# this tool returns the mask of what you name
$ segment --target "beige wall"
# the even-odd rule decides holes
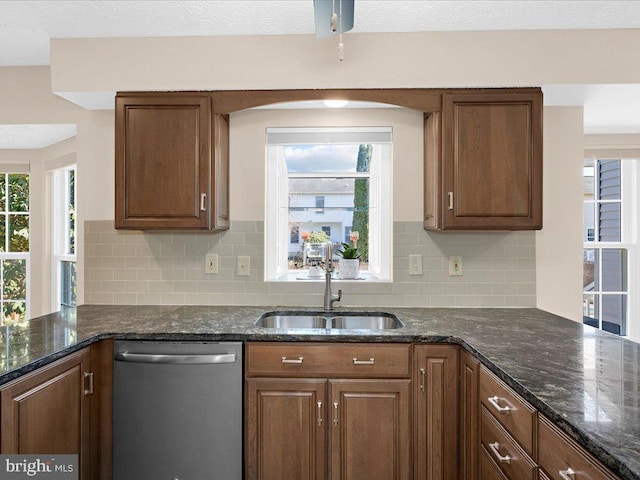
[[[582,321],[581,305],[582,301],[582,168],[584,156],[583,111],[581,107],[547,107],[544,111],[544,161],[543,184],[543,230],[536,235],[536,247],[537,303],[538,308],[578,321]]]
[[[393,130],[393,221],[420,221],[422,217],[422,202],[423,182],[422,178],[423,134],[422,128],[423,114],[409,109],[393,108],[378,109],[275,110],[256,109],[231,114],[230,125],[230,138],[231,216],[232,220],[264,220],[265,198],[265,133],[267,127],[324,126],[391,126]]]
[[[0,123],[78,123],[79,226],[86,220],[113,220],[113,112],[88,113],[51,94],[51,90],[59,92],[93,92],[122,90],[280,88],[512,86],[563,83],[640,83],[640,63],[635,61],[640,45],[640,30],[419,33],[395,34],[350,34],[346,36],[346,60],[340,64],[336,61],[334,40],[318,40],[312,36],[148,38],[130,39],[82,39],[52,40],[51,67],[0,68]],[[564,163],[576,156],[582,130],[581,109],[545,109],[545,229],[537,235],[538,279],[538,307],[578,319],[579,300],[572,286],[580,283],[576,258],[581,248],[569,255],[569,245],[576,241],[565,242],[568,225],[560,219],[581,219],[579,197],[573,196],[574,176],[573,164]],[[232,214],[237,219],[255,219],[262,213],[263,155],[254,161],[259,140],[245,141],[245,133],[258,128],[253,113],[243,112],[234,117],[232,125],[232,159],[239,165],[258,161],[258,173],[232,167]],[[406,142],[398,146],[407,154],[395,156],[395,220],[416,220],[421,216],[421,143]],[[404,118],[408,136],[416,134],[413,113],[399,110],[393,114]],[[566,254],[559,254],[558,245],[567,246]]]
[[[538,85],[560,83],[640,83],[640,63],[636,60],[640,47],[640,29],[622,30],[518,31],[482,32],[441,32],[350,34],[345,35],[345,60],[339,64],[336,55],[336,39],[318,39],[313,35],[185,37],[94,39],[52,39],[51,46],[52,84],[54,92],[184,89],[282,89],[293,88],[505,86]]]

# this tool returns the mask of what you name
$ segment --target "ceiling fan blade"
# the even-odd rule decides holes
[[[354,24],[354,0],[314,0],[315,29],[317,38],[322,38],[337,34],[346,32],[352,29]],[[332,32],[330,28],[331,16],[333,12],[333,5],[335,5],[335,13],[339,16],[340,8],[340,1],[342,4],[342,21],[338,18],[336,25],[336,31]],[[340,31],[340,22],[343,28]]]

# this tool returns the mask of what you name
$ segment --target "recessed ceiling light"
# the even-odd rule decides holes
[[[324,103],[327,107],[334,108],[340,108],[345,106],[349,103],[348,102],[347,100],[340,100],[334,99],[332,100],[326,99],[325,98]]]

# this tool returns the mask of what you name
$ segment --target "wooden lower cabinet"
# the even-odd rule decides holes
[[[577,480],[617,480],[616,476],[569,437],[552,424],[548,419],[541,416],[538,419],[538,447],[540,471],[545,473],[551,480],[562,480],[566,478],[573,478]]]
[[[410,452],[410,380],[354,380],[252,378],[247,380],[247,392],[245,472],[247,479],[263,480],[282,479],[382,480],[409,479],[411,475]]]
[[[454,480],[458,478],[458,366],[458,347],[451,345],[420,345],[415,347],[414,356],[414,377],[416,386],[414,390],[414,423],[416,431],[416,446],[415,450],[416,480]]]
[[[79,479],[111,479],[111,378],[112,340],[104,340],[81,350],[4,385],[0,389],[0,416],[1,420],[0,453],[7,454],[79,454]]]
[[[89,479],[90,456],[90,408],[89,404],[90,386],[90,350],[86,348],[38,370],[4,386],[0,392],[2,425],[0,445],[3,454],[79,454],[80,479]]]
[[[478,476],[479,434],[479,361],[464,350],[460,355],[460,407],[459,411],[460,425],[460,435],[459,442],[460,450],[460,480],[476,480]]]
[[[326,425],[326,379],[262,379],[247,379],[246,442],[246,478],[258,480],[283,479],[307,479],[320,480],[326,478],[326,443],[325,439]]]
[[[329,380],[330,390],[330,435],[329,450],[332,480],[392,480],[409,479],[411,475],[410,432],[410,380],[379,380]]]

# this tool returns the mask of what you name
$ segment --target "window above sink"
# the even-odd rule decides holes
[[[392,269],[392,127],[361,127],[301,128],[267,128],[267,170],[265,240],[265,281],[325,280],[321,262],[309,255],[309,244],[331,241],[334,246],[334,262],[336,266],[343,243],[358,247],[361,254],[357,279],[368,281],[390,281]]]

